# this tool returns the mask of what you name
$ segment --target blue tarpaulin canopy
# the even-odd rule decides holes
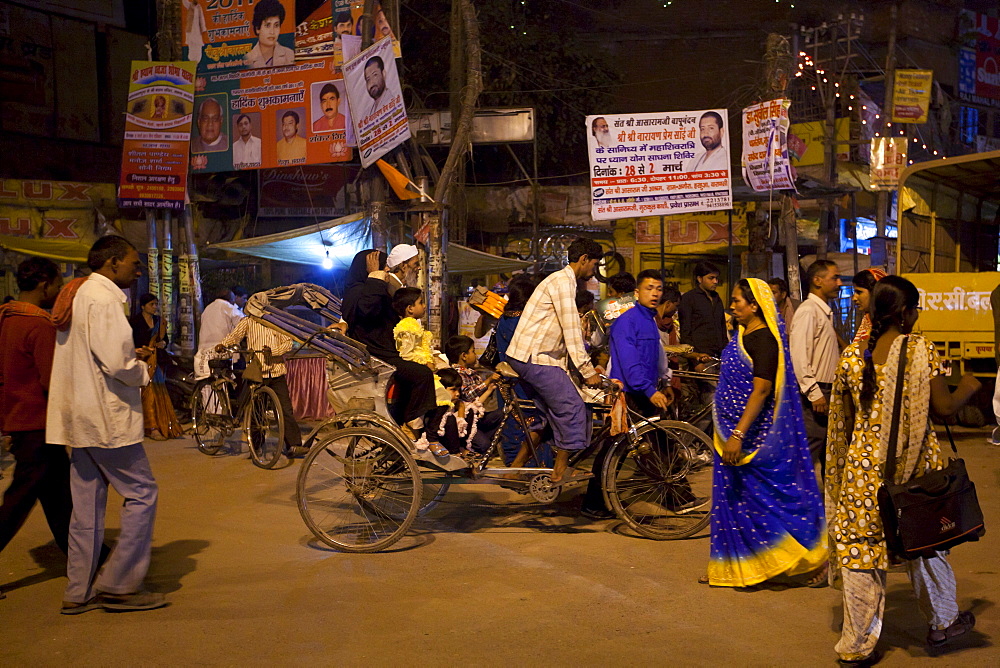
[[[234,241],[211,244],[207,248],[226,250],[279,261],[320,266],[328,253],[335,267],[348,268],[357,252],[372,247],[371,221],[359,213],[284,232]],[[498,256],[450,242],[447,249],[448,273],[481,275],[515,271],[530,266],[532,262]]]

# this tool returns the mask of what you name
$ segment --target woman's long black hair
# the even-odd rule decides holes
[[[895,275],[889,275],[874,284],[869,309],[872,324],[867,347],[864,351],[864,365],[860,401],[865,411],[869,410],[876,391],[877,382],[872,354],[879,338],[891,327],[896,326],[905,334],[909,334],[909,327],[906,322],[906,311],[917,308],[919,301],[919,293],[915,285],[906,279]]]

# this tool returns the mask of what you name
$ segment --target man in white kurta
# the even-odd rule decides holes
[[[125,312],[126,296],[122,289],[134,284],[142,266],[135,248],[122,237],[106,236],[96,241],[87,258],[93,273],[81,284],[71,302],[71,320],[57,334],[52,371],[47,418],[47,442],[71,447],[71,488],[74,506],[69,532],[68,581],[61,612],[74,615],[98,608],[123,611],[152,609],[164,605],[163,595],[142,591],[142,584],[148,569],[158,490],[143,447],[143,417],[140,391],[150,380],[147,364],[138,358]],[[123,498],[119,541],[98,575],[98,560],[102,543],[109,483]]]
[[[198,343],[198,349],[194,359],[194,371],[197,379],[206,378],[211,374],[208,362],[214,349],[237,325],[244,316],[243,312],[236,303],[236,297],[233,291],[227,288],[220,292],[217,298],[205,308],[202,312]]]

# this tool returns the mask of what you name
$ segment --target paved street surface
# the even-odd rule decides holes
[[[171,606],[151,612],[58,614],[65,582],[64,559],[52,542],[39,507],[0,558],[0,587],[8,596],[0,602],[0,664],[5,666],[232,665],[638,665],[833,666],[840,606],[839,591],[798,588],[745,592],[697,585],[708,555],[707,535],[684,541],[658,542],[630,537],[614,522],[591,522],[578,516],[579,497],[562,498],[552,507],[523,506],[529,499],[489,487],[452,488],[444,503],[387,554],[345,555],[320,547],[312,538],[294,506],[294,485],[299,463],[273,472],[257,469],[243,456],[206,457],[187,440],[146,443],[161,490],[148,588],[166,594]],[[972,608],[979,619],[977,629],[951,652],[932,659],[923,645],[926,628],[903,573],[890,573],[886,622],[880,645],[889,651],[882,666],[1000,666],[1000,614],[994,604],[1000,599],[1000,448],[984,444],[985,431],[965,431],[959,443],[987,514],[988,535],[980,542],[961,546],[952,554],[962,608]],[[108,516],[109,536],[115,536],[120,498],[113,495]]]

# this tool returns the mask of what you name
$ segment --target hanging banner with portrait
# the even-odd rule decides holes
[[[790,125],[789,116],[790,99],[776,99],[749,106],[742,111],[742,133],[743,139],[742,166],[744,179],[757,193],[780,189],[794,189],[794,179],[789,158],[787,138]]]
[[[193,62],[167,62],[133,61],[130,80],[118,202],[121,208],[152,208],[182,210],[186,199],[187,164],[191,127],[195,72]]]
[[[385,37],[347,62],[343,68],[354,131],[362,165],[367,168],[395,147],[410,138],[411,134],[401,91],[391,38]]]
[[[204,88],[195,96],[195,113],[190,162],[191,172],[211,172],[280,167],[348,161],[352,158],[350,120],[343,82],[332,57],[306,61],[293,66],[207,75]]]
[[[198,75],[237,69],[274,67],[292,65],[295,59],[295,0],[257,0],[253,3],[242,0],[182,0],[183,54],[186,60],[196,62]]]
[[[731,167],[726,123],[727,109],[702,111],[586,116],[592,204],[591,215],[596,221],[657,215],[730,209],[732,204]]]

